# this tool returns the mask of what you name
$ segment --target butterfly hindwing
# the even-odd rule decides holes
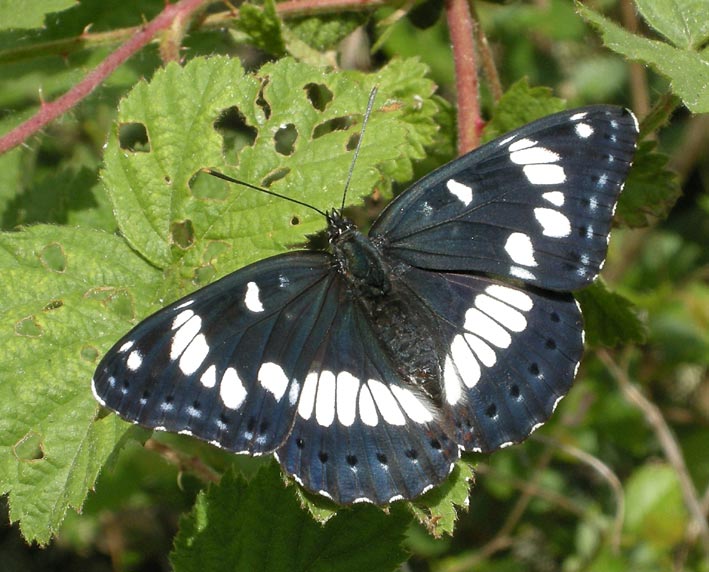
[[[258,454],[274,450],[283,442],[291,427],[300,390],[298,379],[304,379],[300,370],[305,369],[338,306],[328,295],[333,277],[328,256],[321,253],[289,253],[252,264],[172,304],[141,322],[109,351],[97,368],[92,386],[98,401],[130,421],[152,428],[191,434],[231,451]]]
[[[404,384],[374,333],[365,315],[356,303],[344,302],[306,377],[295,423],[290,436],[278,453],[282,467],[308,489],[325,495],[341,504],[365,501],[383,504],[402,498],[411,499],[447,478],[459,454],[458,446],[442,426],[442,415],[428,398],[413,387]]]
[[[431,272],[412,268],[405,276],[406,285],[428,310],[444,347],[442,357],[443,408],[455,427],[455,440],[467,451],[489,452],[522,440],[550,417],[557,403],[570,390],[583,350],[583,334],[580,310],[572,296],[511,285],[473,275]]]
[[[635,150],[638,123],[629,111],[609,106],[591,106],[546,117],[491,142],[425,176],[390,203],[371,229],[370,237],[381,241],[387,254],[417,267],[441,270],[482,272],[524,281],[544,288],[562,291],[574,290],[589,284],[599,272],[605,258],[612,216]]]

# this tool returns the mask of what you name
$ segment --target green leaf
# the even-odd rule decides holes
[[[593,284],[575,294],[583,312],[587,343],[591,345],[614,346],[625,343],[636,342],[643,342],[646,336],[645,327],[638,315],[634,305],[624,297],[617,293],[609,291],[602,280],[597,279]]]
[[[263,469],[248,483],[229,472],[224,475],[219,486],[211,486],[206,493],[200,493],[192,513],[182,520],[170,560],[176,572],[213,570],[308,571],[388,571],[396,569],[406,558],[401,545],[410,517],[402,507],[393,507],[388,515],[370,505],[358,505],[341,511],[323,526],[313,521],[308,513],[300,509],[292,487],[284,487],[275,463]]]
[[[675,174],[667,169],[668,156],[655,152],[656,143],[651,141],[640,143],[624,189],[621,193],[615,217],[620,223],[634,228],[647,226],[660,219],[665,218],[680,195],[681,191]]]
[[[411,176],[411,161],[424,155],[424,147],[435,137],[433,86],[424,76],[426,68],[416,61],[394,62],[371,77],[358,72],[325,73],[321,69],[287,59],[263,66],[256,76],[245,74],[235,58],[194,59],[183,68],[173,64],[156,74],[150,84],[141,83],[123,100],[119,114],[119,124],[139,124],[147,134],[146,150],[122,149],[116,133],[108,140],[104,176],[120,229],[131,245],[156,266],[170,270],[181,280],[195,280],[195,269],[210,268],[218,275],[303,242],[305,235],[324,228],[322,216],[287,202],[217,180],[191,181],[203,167],[215,167],[249,183],[267,185],[273,190],[326,209],[339,204],[352,155],[351,140],[359,133],[359,125],[353,125],[363,114],[372,84],[378,84],[380,91],[354,173],[349,200],[368,195],[376,185],[385,195],[390,192],[391,178],[404,181]],[[257,131],[255,141],[232,156],[223,157],[223,138],[213,125],[229,109],[237,108],[247,126]],[[191,242],[186,245],[174,231],[191,227]],[[283,148],[281,136],[290,136],[294,140]],[[185,284],[174,292],[184,293]],[[238,162],[238,169],[227,165]]]
[[[40,225],[20,232],[0,234],[0,287],[5,295],[0,314],[0,342],[3,348],[0,364],[0,486],[9,497],[11,521],[19,520],[25,538],[45,544],[57,530],[69,507],[80,508],[99,471],[130,426],[113,416],[94,422],[98,407],[90,392],[90,380],[100,355],[137,313],[146,313],[143,297],[134,297],[132,287],[141,292],[155,291],[157,272],[130,251],[122,239],[102,232]]]
[[[502,135],[527,123],[545,116],[565,109],[564,101],[553,96],[551,89],[544,87],[530,87],[526,78],[518,81],[510,87],[500,99],[492,115],[485,128],[483,135],[484,141],[488,141]]]
[[[76,4],[76,0],[0,0],[0,30],[11,29],[24,29],[39,28],[44,25],[45,16],[50,13],[57,12],[68,9]]]
[[[368,17],[365,13],[350,13],[340,12],[340,13],[289,19],[288,27],[296,37],[318,51],[323,51],[335,48],[337,44],[358,27],[365,23]]]
[[[285,42],[281,28],[281,22],[276,13],[274,0],[265,0],[263,7],[245,3],[239,7],[239,19],[237,20],[238,28],[247,34],[257,48],[275,56],[281,56],[285,54]]]
[[[474,480],[474,474],[471,465],[461,459],[456,465],[451,475],[446,482],[430,491],[422,497],[410,503],[411,511],[431,535],[438,538],[445,534],[452,535],[458,518],[459,509],[467,510],[469,502],[470,488]]]
[[[635,4],[640,13],[650,26],[666,37],[671,43],[678,47],[688,49],[699,49],[709,38],[709,7],[706,0],[635,0]]]
[[[709,91],[707,87],[709,80],[709,62],[706,51],[697,52],[675,47],[663,42],[646,39],[630,33],[583,5],[577,4],[579,12],[602,33],[604,44],[614,51],[634,60],[642,61],[652,66],[660,73],[668,78],[675,93],[680,96],[687,107],[694,113],[709,113]],[[699,12],[695,15],[706,21],[706,15]]]
[[[659,549],[670,549],[682,541],[686,530],[688,515],[682,499],[682,495],[677,474],[671,466],[664,464],[648,464],[639,468],[631,475],[626,484],[626,512],[624,526],[626,534],[630,535],[634,545],[641,541],[647,542]]]

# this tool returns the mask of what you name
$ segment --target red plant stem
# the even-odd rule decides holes
[[[158,32],[170,28],[177,18],[186,18],[193,12],[202,6],[207,0],[181,0],[175,4],[166,5],[163,11],[153,20],[141,28],[128,40],[108,56],[81,81],[66,93],[52,102],[43,102],[38,112],[28,120],[16,127],[0,139],[0,154],[18,145],[63,113],[70,109],[102,83],[104,79],[136,52],[149,43]]]
[[[446,0],[446,13],[453,53],[456,76],[456,81],[458,121],[458,153],[461,155],[475,148],[479,145],[483,123],[480,112],[476,55],[474,41],[474,23],[466,0]]]

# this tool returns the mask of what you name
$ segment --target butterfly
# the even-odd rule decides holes
[[[462,451],[489,453],[523,440],[546,421],[572,385],[584,348],[581,310],[570,292],[591,284],[604,264],[614,210],[633,158],[639,130],[631,111],[601,104],[550,115],[500,137],[426,175],[390,202],[365,235],[337,209],[326,213],[328,251],[292,251],[251,264],[167,306],[133,327],[101,360],[91,384],[94,395],[101,405],[144,427],[192,435],[227,450],[252,455],[273,453],[285,471],[305,488],[344,505],[365,501],[380,505],[419,496],[447,479]]]

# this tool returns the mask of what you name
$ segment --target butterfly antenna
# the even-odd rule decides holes
[[[340,210],[343,210],[345,206],[346,198],[355,165],[364,137],[365,131],[373,106],[378,89],[376,85],[371,90],[359,137],[351,164],[349,170],[343,193],[342,201]]]
[[[318,213],[327,219],[327,214],[323,211],[312,205],[293,198],[249,183],[229,176],[214,170],[207,168],[203,168],[202,171],[210,175],[223,180],[250,188],[272,196],[277,197],[308,208]]]

